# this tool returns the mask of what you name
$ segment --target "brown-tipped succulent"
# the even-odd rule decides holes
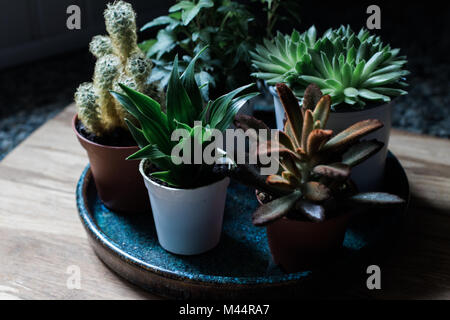
[[[348,206],[366,205],[383,206],[393,206],[405,203],[402,199],[394,195],[383,193],[359,193],[350,178],[351,168],[371,157],[383,147],[383,143],[374,140],[360,141],[363,137],[383,127],[379,120],[368,120],[362,121],[335,135],[332,130],[325,130],[331,107],[331,98],[327,95],[323,96],[319,88],[313,84],[307,88],[302,108],[293,93],[285,84],[278,84],[276,88],[287,115],[284,130],[279,132],[276,138],[258,146],[258,154],[278,153],[280,168],[279,173],[262,179],[255,170],[244,166],[236,166],[237,173],[231,176],[268,194],[271,201],[260,206],[253,216],[253,223],[258,226],[263,226],[283,217],[303,217],[313,222],[323,222],[341,204]],[[237,116],[235,123],[238,128],[247,129],[261,129],[261,122],[247,116]]]
[[[79,119],[84,125],[86,130],[98,136],[104,135],[120,127],[127,129],[125,118],[133,119],[120,104],[110,94],[111,90],[121,92],[119,82],[133,88],[151,97],[157,101],[163,101],[163,95],[158,83],[148,83],[153,67],[151,60],[147,58],[137,46],[136,23],[136,15],[131,5],[123,1],[116,1],[108,6],[104,13],[106,26],[109,36],[95,36],[90,43],[90,51],[97,59],[93,80],[93,83],[80,85],[75,95],[75,101],[78,108]],[[95,97],[94,103],[85,97]]]

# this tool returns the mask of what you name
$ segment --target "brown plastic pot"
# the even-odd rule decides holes
[[[341,214],[335,218],[330,219],[323,222],[317,223],[282,218],[268,225],[266,229],[267,233],[269,247],[275,264],[281,266],[283,270],[289,273],[303,271],[314,267],[332,258],[339,250],[342,246],[348,224],[354,212],[349,211]],[[257,197],[260,204],[261,200]]]
[[[96,187],[100,198],[106,207],[114,211],[131,213],[138,212],[146,212],[150,210],[148,195],[145,185],[139,172],[139,161],[127,161],[126,158],[139,150],[138,146],[128,147],[117,147],[102,145],[90,141],[84,137],[77,131],[76,126],[78,119],[76,114],[72,122],[73,129],[80,143],[87,153],[89,160]]]

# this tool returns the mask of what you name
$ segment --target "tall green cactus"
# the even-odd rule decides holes
[[[124,64],[125,64],[130,55],[137,50],[136,16],[131,4],[121,1],[117,1],[112,4],[108,4],[107,8],[104,13],[104,17],[105,19],[107,32],[109,33],[113,45],[114,53],[119,56]]]
[[[137,46],[136,21],[136,15],[131,5],[123,1],[116,1],[107,5],[104,13],[106,28],[110,36],[95,36],[90,43],[90,51],[97,59],[95,70],[92,83],[83,83],[78,89],[75,95],[75,101],[78,108],[79,119],[85,126],[87,130],[99,136],[112,131],[117,127],[127,128],[124,118],[133,118],[127,112],[110,94],[111,90],[122,92],[118,83],[122,83],[155,99],[162,102],[163,96],[158,83],[147,83],[153,68],[151,60],[147,58]]]
[[[99,108],[97,103],[98,97],[95,92],[94,88],[93,83],[84,83],[80,85],[80,86],[75,95],[75,101],[78,107],[78,117],[80,121],[84,124],[86,129],[90,132],[94,133],[95,135],[100,136],[104,133],[104,127],[100,118]]]

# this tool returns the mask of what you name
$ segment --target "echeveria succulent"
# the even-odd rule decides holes
[[[306,87],[310,84],[317,84],[324,94],[330,95],[333,101],[332,107],[345,104],[358,108],[363,108],[367,103],[376,102],[389,102],[394,97],[408,93],[404,89],[407,85],[404,81],[404,77],[410,73],[402,68],[407,62],[406,57],[400,55],[400,49],[393,49],[388,45],[383,44],[380,38],[363,29],[358,33],[353,32],[349,26],[336,29],[329,29],[319,39],[314,25],[306,32],[302,34],[294,30],[291,36],[279,34],[271,41],[265,39],[264,44],[256,47],[256,51],[252,53],[253,65],[259,71],[252,75],[266,81],[268,85],[273,85],[279,82],[287,83],[293,90],[297,97],[302,98]]]

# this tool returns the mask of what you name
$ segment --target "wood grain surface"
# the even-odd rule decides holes
[[[88,243],[86,235],[78,218],[75,200],[76,183],[87,162],[87,157],[73,134],[70,123],[75,111],[71,105],[54,119],[45,124],[4,159],[0,164],[0,299],[155,299],[158,298],[126,282],[111,272],[95,255]],[[411,184],[412,199],[405,228],[398,243],[394,247],[393,254],[379,263],[382,273],[382,290],[371,291],[367,289],[364,276],[358,281],[343,286],[326,288],[319,293],[318,297],[335,298],[424,299],[450,299],[450,141],[395,130],[392,135],[390,149],[398,157],[405,168]],[[67,282],[71,279],[68,270],[72,266],[79,266],[81,274],[81,289],[68,289]]]

